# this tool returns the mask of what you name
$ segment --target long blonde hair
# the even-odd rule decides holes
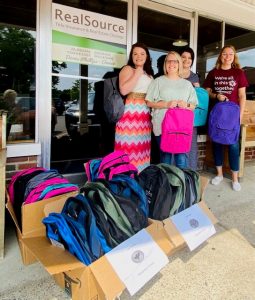
[[[241,67],[237,54],[235,47],[231,45],[225,45],[221,50],[217,59],[215,66],[216,69],[221,69],[222,65],[222,61],[221,60],[222,54],[226,48],[229,48],[233,50],[234,54],[234,58],[233,62],[231,66],[232,68],[241,69]]]
[[[181,78],[182,77],[183,71],[183,62],[181,57],[178,53],[174,51],[169,51],[171,52],[168,52],[165,58],[164,63],[163,69],[164,71],[164,75],[167,75],[166,64],[168,57],[170,54],[175,55],[175,56],[178,61],[178,74]]]

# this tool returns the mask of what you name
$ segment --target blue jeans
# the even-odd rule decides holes
[[[228,153],[229,165],[232,171],[234,172],[238,172],[239,170],[239,141],[235,144],[226,146],[228,147]],[[212,143],[213,147],[213,152],[215,164],[216,167],[219,167],[223,165],[223,158],[224,154],[223,149],[224,149],[224,145],[217,143],[214,142]]]
[[[187,161],[187,168],[192,170],[197,171],[198,165],[198,152],[197,135],[197,127],[193,127],[192,142],[191,148],[190,152],[186,153]]]
[[[174,158],[175,164],[178,167],[184,169],[182,168],[187,168],[187,158],[185,153],[181,153],[175,154],[164,152],[161,149],[160,152],[160,161],[161,163],[165,163],[171,165],[172,163],[172,158]],[[159,147],[160,149],[161,136],[156,136],[156,139]]]

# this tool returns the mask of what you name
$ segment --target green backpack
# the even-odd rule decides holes
[[[170,210],[169,216],[171,216],[179,212],[179,210],[183,203],[185,198],[186,185],[185,184],[185,176],[183,171],[179,168],[175,166],[163,163],[161,163],[157,165],[167,176],[169,183],[171,186],[173,192],[173,196],[175,199],[173,204]]]
[[[193,170],[189,169],[183,169],[184,174],[185,176],[186,184],[185,201],[185,205],[184,209],[185,209],[197,203],[201,200],[201,187],[199,173]]]
[[[97,211],[96,216],[99,212],[104,217],[97,221],[103,222],[107,222],[110,227],[110,234],[112,241],[111,245],[114,244],[118,244],[126,239],[131,236],[135,234],[135,233],[130,222],[118,203],[110,191],[106,188],[104,184],[100,182],[86,182],[84,186],[81,190],[90,202],[92,206],[94,213]]]

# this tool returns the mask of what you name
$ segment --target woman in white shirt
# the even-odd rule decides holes
[[[127,65],[122,69],[119,75],[119,88],[122,95],[126,95],[125,104],[125,110],[123,115],[117,123],[116,125],[115,142],[115,150],[121,150],[128,154],[131,162],[136,166],[139,172],[146,168],[150,163],[151,133],[151,127],[152,129],[150,111],[145,102],[145,96],[149,85],[153,79],[153,71],[151,65],[151,60],[149,52],[146,46],[141,43],[135,43],[132,47]]]

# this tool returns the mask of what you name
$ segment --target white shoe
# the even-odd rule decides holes
[[[237,191],[241,191],[241,186],[239,182],[237,181],[233,182],[232,181],[232,186],[233,190],[239,192]]]
[[[223,176],[218,176],[214,177],[211,181],[212,184],[215,185],[219,185],[223,180]]]

